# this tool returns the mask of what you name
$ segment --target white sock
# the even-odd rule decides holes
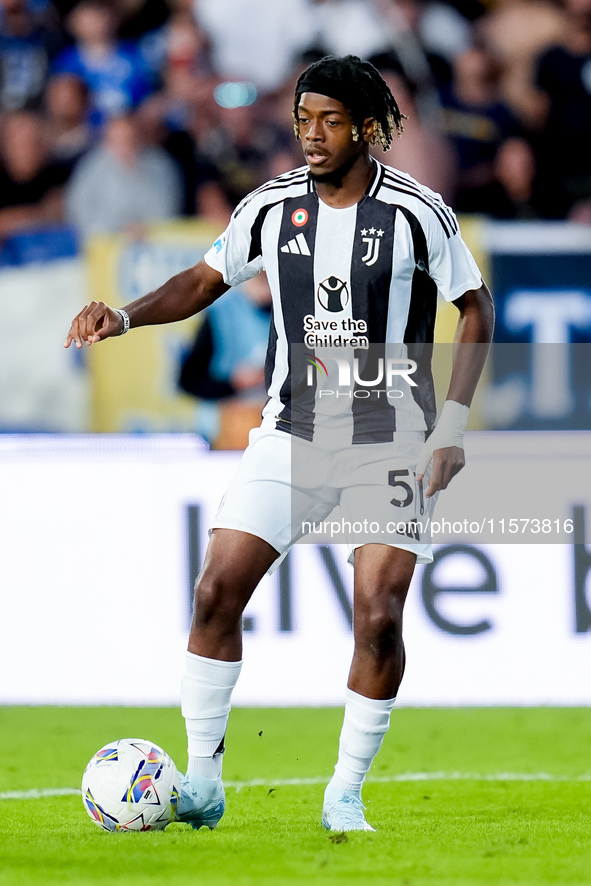
[[[364,697],[347,688],[344,720],[339,743],[339,754],[334,774],[327,788],[328,792],[348,790],[360,793],[362,784],[381,745],[389,726],[390,714],[396,699],[377,700]]]
[[[189,760],[187,774],[213,779],[221,777],[223,745],[231,704],[231,695],[240,673],[242,662],[229,662],[212,659],[186,652],[185,671],[181,685],[181,705],[187,731]]]

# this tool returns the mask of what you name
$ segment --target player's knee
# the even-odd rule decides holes
[[[357,641],[366,643],[380,649],[390,649],[398,642],[402,635],[402,619],[405,595],[398,593],[392,587],[387,587],[380,591],[373,589],[371,593],[356,595],[355,616],[355,630]]]
[[[368,642],[375,644],[380,647],[390,648],[401,634],[401,618],[387,606],[374,607],[367,613],[363,632]]]
[[[239,621],[242,613],[230,586],[222,578],[210,576],[203,576],[196,582],[195,589],[194,616],[193,616],[194,624],[200,627],[219,625],[233,625]]]
[[[387,610],[380,609],[370,612],[363,627],[356,631],[355,638],[356,649],[361,649],[368,653],[378,662],[383,662],[399,654],[402,644],[402,629],[401,622],[393,617]]]

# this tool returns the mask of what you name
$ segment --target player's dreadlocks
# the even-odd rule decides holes
[[[395,131],[400,137],[404,129],[403,124],[405,117],[400,110],[389,88],[376,68],[369,62],[352,55],[342,57],[327,56],[309,66],[300,77],[296,86],[293,114],[295,135],[299,139],[298,107],[301,95],[307,91],[327,96],[341,102],[346,108],[353,123],[353,139],[358,140],[360,130],[365,119],[372,116],[375,121],[370,144],[374,146],[381,145],[384,152],[390,148]]]

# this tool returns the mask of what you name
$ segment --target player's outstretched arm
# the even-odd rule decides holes
[[[211,304],[229,288],[224,282],[222,275],[202,260],[196,265],[174,276],[156,290],[127,305],[124,309],[130,317],[130,327],[162,324],[185,319],[197,313]],[[104,303],[93,301],[82,309],[73,320],[65,342],[66,349],[73,341],[79,349],[85,341],[88,346],[110,337],[120,335],[123,329],[123,319],[117,311]]]
[[[426,496],[430,497],[437,491],[444,489],[465,464],[463,436],[467,423],[469,408],[486,359],[494,328],[494,308],[491,294],[484,283],[479,289],[469,291],[453,303],[459,308],[460,316],[455,337],[452,375],[446,400],[438,422],[420,454],[415,471],[418,479],[422,479],[429,463],[433,458],[433,472]]]

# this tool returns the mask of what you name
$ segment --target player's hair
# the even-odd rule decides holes
[[[300,137],[298,117],[298,107],[301,95],[305,92],[317,92],[343,102],[354,125],[353,140],[359,139],[358,131],[369,116],[375,118],[374,129],[370,142],[372,146],[381,145],[386,152],[391,146],[395,131],[399,137],[404,130],[403,121],[406,117],[401,112],[388,86],[374,65],[353,55],[342,57],[327,56],[309,66],[297,80],[293,112],[296,138]]]

